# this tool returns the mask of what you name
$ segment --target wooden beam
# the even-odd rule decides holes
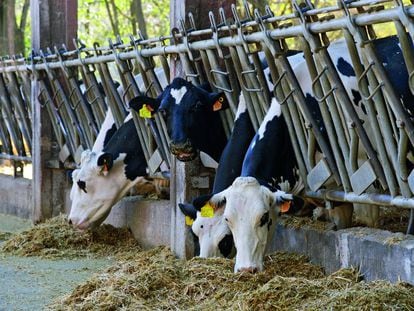
[[[32,184],[33,192],[32,197],[33,213],[32,219],[35,223],[43,221],[64,211],[64,198],[66,182],[66,175],[65,170],[59,168],[59,166],[51,167],[50,163],[58,163],[58,146],[54,137],[50,120],[46,110],[42,109],[38,100],[39,90],[37,81],[32,80],[31,102],[32,106],[33,148],[32,152],[33,164],[33,175]],[[31,10],[32,48],[37,54],[40,49],[66,44],[67,47],[72,48],[72,39],[76,36],[77,28],[77,0],[56,0],[52,1],[30,0],[30,6]]]
[[[189,163],[184,163],[173,158],[172,162],[171,187],[171,191],[170,195],[172,208],[171,221],[171,248],[178,257],[183,258],[190,258],[194,256],[194,245],[193,236],[189,228],[185,224],[185,218],[178,207],[178,203],[187,202],[191,202],[194,197],[200,195],[199,190],[192,187],[191,184],[192,177],[199,176],[202,168],[200,161],[193,161]],[[207,12],[212,10],[217,16],[219,7],[224,8],[229,17],[231,13],[230,6],[236,1],[210,0],[174,0],[170,2],[170,22],[171,28],[175,27],[179,27],[179,19],[187,17],[189,12],[193,14],[196,25],[199,29],[211,27]],[[170,59],[171,77],[184,76],[184,72],[180,63],[179,59]]]

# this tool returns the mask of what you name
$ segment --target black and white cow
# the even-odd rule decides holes
[[[225,146],[227,141],[222,123],[218,112],[229,107],[226,97],[223,93],[215,93],[209,92],[209,86],[196,86],[189,82],[181,78],[175,78],[169,86],[167,86],[163,93],[156,99],[144,96],[137,97],[130,102],[130,107],[138,111],[145,105],[154,112],[158,112],[164,115],[167,120],[167,124],[171,140],[170,147],[170,151],[181,161],[191,161],[198,155],[198,151],[203,151],[216,161],[218,161]]]
[[[237,251],[235,267],[235,271],[259,271],[263,269],[263,259],[277,214],[277,207],[283,202],[295,199],[292,195],[279,190],[273,192],[266,186],[272,176],[276,177],[288,174],[285,178],[291,186],[295,178],[290,163],[294,156],[291,150],[289,138],[283,120],[280,116],[280,105],[274,98],[272,104],[262,124],[251,145],[244,161],[241,176],[234,181],[232,185],[223,191],[212,196],[207,203],[217,209],[224,209],[223,215],[232,233]],[[403,101],[407,110],[412,110],[414,104],[413,97],[408,88],[408,75],[397,39],[392,37],[378,40],[376,46],[379,56],[389,75],[393,85]],[[358,106],[358,112],[361,118],[364,119],[364,108],[359,102],[360,96],[357,90],[357,84],[345,42],[341,41],[330,46],[328,50],[340,74],[342,80],[349,94]],[[311,87],[312,83],[304,60],[291,64],[307,99],[307,103],[316,115],[319,115],[318,107],[312,95]],[[272,169],[278,170],[280,175],[271,174]],[[266,144],[262,144],[269,136],[274,136]],[[369,132],[369,125],[366,121],[364,125]],[[204,206],[204,202],[200,203],[197,208]],[[295,61],[299,60],[296,54]]]
[[[211,197],[210,204],[215,210],[219,210],[225,222],[229,227],[234,236],[234,240],[237,251],[235,271],[245,270],[252,271],[263,269],[263,262],[257,259],[263,256],[268,235],[272,234],[278,211],[275,206],[285,200],[293,200],[293,196],[282,191],[274,189],[274,186],[293,189],[298,180],[295,173],[296,163],[285,122],[281,115],[281,108],[274,98],[270,107],[256,134],[251,142],[244,159],[240,176],[225,190]],[[199,201],[195,203],[197,210],[205,206],[205,201]],[[257,260],[257,265],[248,264]],[[254,261],[249,258],[249,254],[253,256]],[[301,185],[295,187],[300,191]],[[250,220],[255,220],[251,225]],[[252,254],[250,249],[255,250]]]
[[[80,167],[72,173],[73,183],[71,191],[71,206],[70,219],[73,224],[79,228],[85,229],[90,226],[99,225],[109,213],[112,206],[127,193],[129,189],[142,180],[146,174],[145,169],[146,165],[135,129],[130,115],[128,115],[124,124],[116,131],[112,114],[108,112],[92,151],[83,151]],[[183,128],[191,134],[198,133],[197,135],[190,135],[201,149],[206,151],[213,155],[221,154],[222,149],[221,142],[225,137],[221,122],[216,112],[227,107],[226,98],[221,94],[215,94],[193,85],[181,79],[175,79],[171,85],[167,86],[162,94],[158,99],[161,103],[174,105],[185,111],[190,113],[190,121]],[[142,96],[134,99],[130,103],[130,107],[136,108],[138,104],[143,102],[149,106],[157,100]],[[210,137],[210,147],[203,148],[203,137]],[[216,144],[213,143],[212,138],[216,133],[220,133]],[[207,115],[207,122],[200,116]],[[168,118],[174,122],[175,118]],[[136,174],[139,168],[139,175]]]
[[[72,174],[73,184],[70,195],[72,202],[69,218],[70,222],[76,227],[80,229],[86,229],[90,227],[96,226],[103,222],[109,213],[113,205],[118,201],[127,193],[129,189],[146,176],[147,172],[147,167],[145,158],[140,143],[133,120],[130,118],[115,132],[104,147],[102,151],[98,152],[92,151],[84,151],[81,160],[81,168],[74,170]]]
[[[246,104],[243,95],[240,95],[239,102],[232,133],[221,156],[215,177],[211,195],[199,197],[194,201],[206,200],[213,194],[220,192],[230,186],[236,177],[240,176],[244,155],[248,148],[251,140],[255,134],[254,129],[247,111]],[[193,204],[180,203],[179,206],[182,212],[193,220],[191,227],[193,232],[198,239],[200,248],[199,256],[204,258],[211,257],[225,257],[234,256],[234,247],[233,238],[229,229],[222,216],[223,210],[216,210],[213,217],[203,217]]]

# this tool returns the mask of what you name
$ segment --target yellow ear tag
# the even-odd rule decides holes
[[[152,118],[152,109],[150,108],[148,108],[148,106],[144,104],[140,110],[139,111],[139,116],[142,118]]]
[[[185,216],[185,224],[188,226],[193,226],[191,225],[195,222],[194,221],[191,217],[187,216]]]
[[[289,211],[290,207],[292,202],[290,201],[286,201],[288,202],[285,202],[281,205],[280,210],[281,213],[285,213]]]
[[[222,103],[223,99],[221,97],[220,99],[215,102],[213,106],[213,111],[217,111],[221,109],[222,107]],[[221,102],[220,100],[221,99]]]
[[[214,208],[208,203],[206,203],[201,209],[201,215],[202,217],[213,218],[214,216]]]

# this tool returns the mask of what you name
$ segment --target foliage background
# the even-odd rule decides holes
[[[108,44],[108,38],[114,38],[117,34],[126,40],[130,34],[137,35],[137,29],[141,29],[144,37],[151,37],[169,34],[170,27],[169,22],[170,1],[166,0],[78,0],[78,37],[90,47],[95,41],[101,44]],[[30,0],[0,0],[0,55],[23,53],[27,56],[30,51]],[[249,0],[251,7],[259,8],[262,13],[267,2],[276,16],[291,13],[291,1],[281,0]],[[384,24],[375,27],[381,37],[395,32],[392,24]],[[335,0],[314,0],[314,4],[318,7],[324,7],[337,4]],[[340,32],[330,34],[332,39],[341,36]],[[242,6],[242,0],[236,0],[239,10]],[[204,18],[208,18],[207,13]]]

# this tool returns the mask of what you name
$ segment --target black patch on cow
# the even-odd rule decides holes
[[[353,98],[353,102],[355,106],[360,106],[363,111],[364,114],[368,114],[367,113],[365,106],[361,100],[361,95],[357,90],[351,89],[351,91]]]
[[[336,67],[341,74],[348,77],[352,76],[356,76],[355,72],[352,66],[345,60],[341,57],[338,60]]]
[[[272,223],[272,219],[270,219],[268,223],[268,227],[267,225],[268,231],[270,231],[270,228],[273,222]]]
[[[227,234],[229,235],[225,235],[225,237],[219,242],[218,246],[221,253],[224,257],[228,257],[231,253],[234,245],[233,238],[231,234]]]
[[[200,254],[200,246],[199,239],[194,233],[191,228],[190,226],[189,230],[190,230],[193,237],[194,251],[194,256],[199,256]]]
[[[121,153],[126,154],[126,155],[123,161],[125,165],[125,175],[127,179],[134,180],[138,177],[147,175],[146,171],[147,165],[133,120],[131,119],[122,125],[115,133],[104,148],[103,152],[111,154],[114,163]]]
[[[86,186],[86,182],[81,180],[78,180],[77,183],[78,187],[83,191],[86,193],[87,193]]]
[[[102,153],[104,154],[100,155],[97,161],[97,165],[99,166],[103,166],[106,165],[108,170],[110,170],[113,166],[114,161],[113,156],[111,153]]]
[[[178,205],[181,211],[184,215],[189,217],[195,220],[197,216],[197,211],[195,207],[191,204],[185,204],[179,203]]]
[[[113,124],[111,128],[107,131],[104,139],[103,146],[105,147],[109,141],[115,133],[117,129],[115,124]]]
[[[306,92],[306,96],[305,101],[308,106],[313,118],[316,122],[319,129],[326,140],[327,141],[329,141],[328,138],[327,132],[325,127],[320,109],[318,101],[310,94]]]
[[[210,200],[213,195],[214,194],[206,194],[208,195],[203,195],[198,197],[194,199],[193,200],[192,204],[199,212],[203,206]]]
[[[261,217],[259,226],[262,227],[269,222],[269,212],[267,212]]]

